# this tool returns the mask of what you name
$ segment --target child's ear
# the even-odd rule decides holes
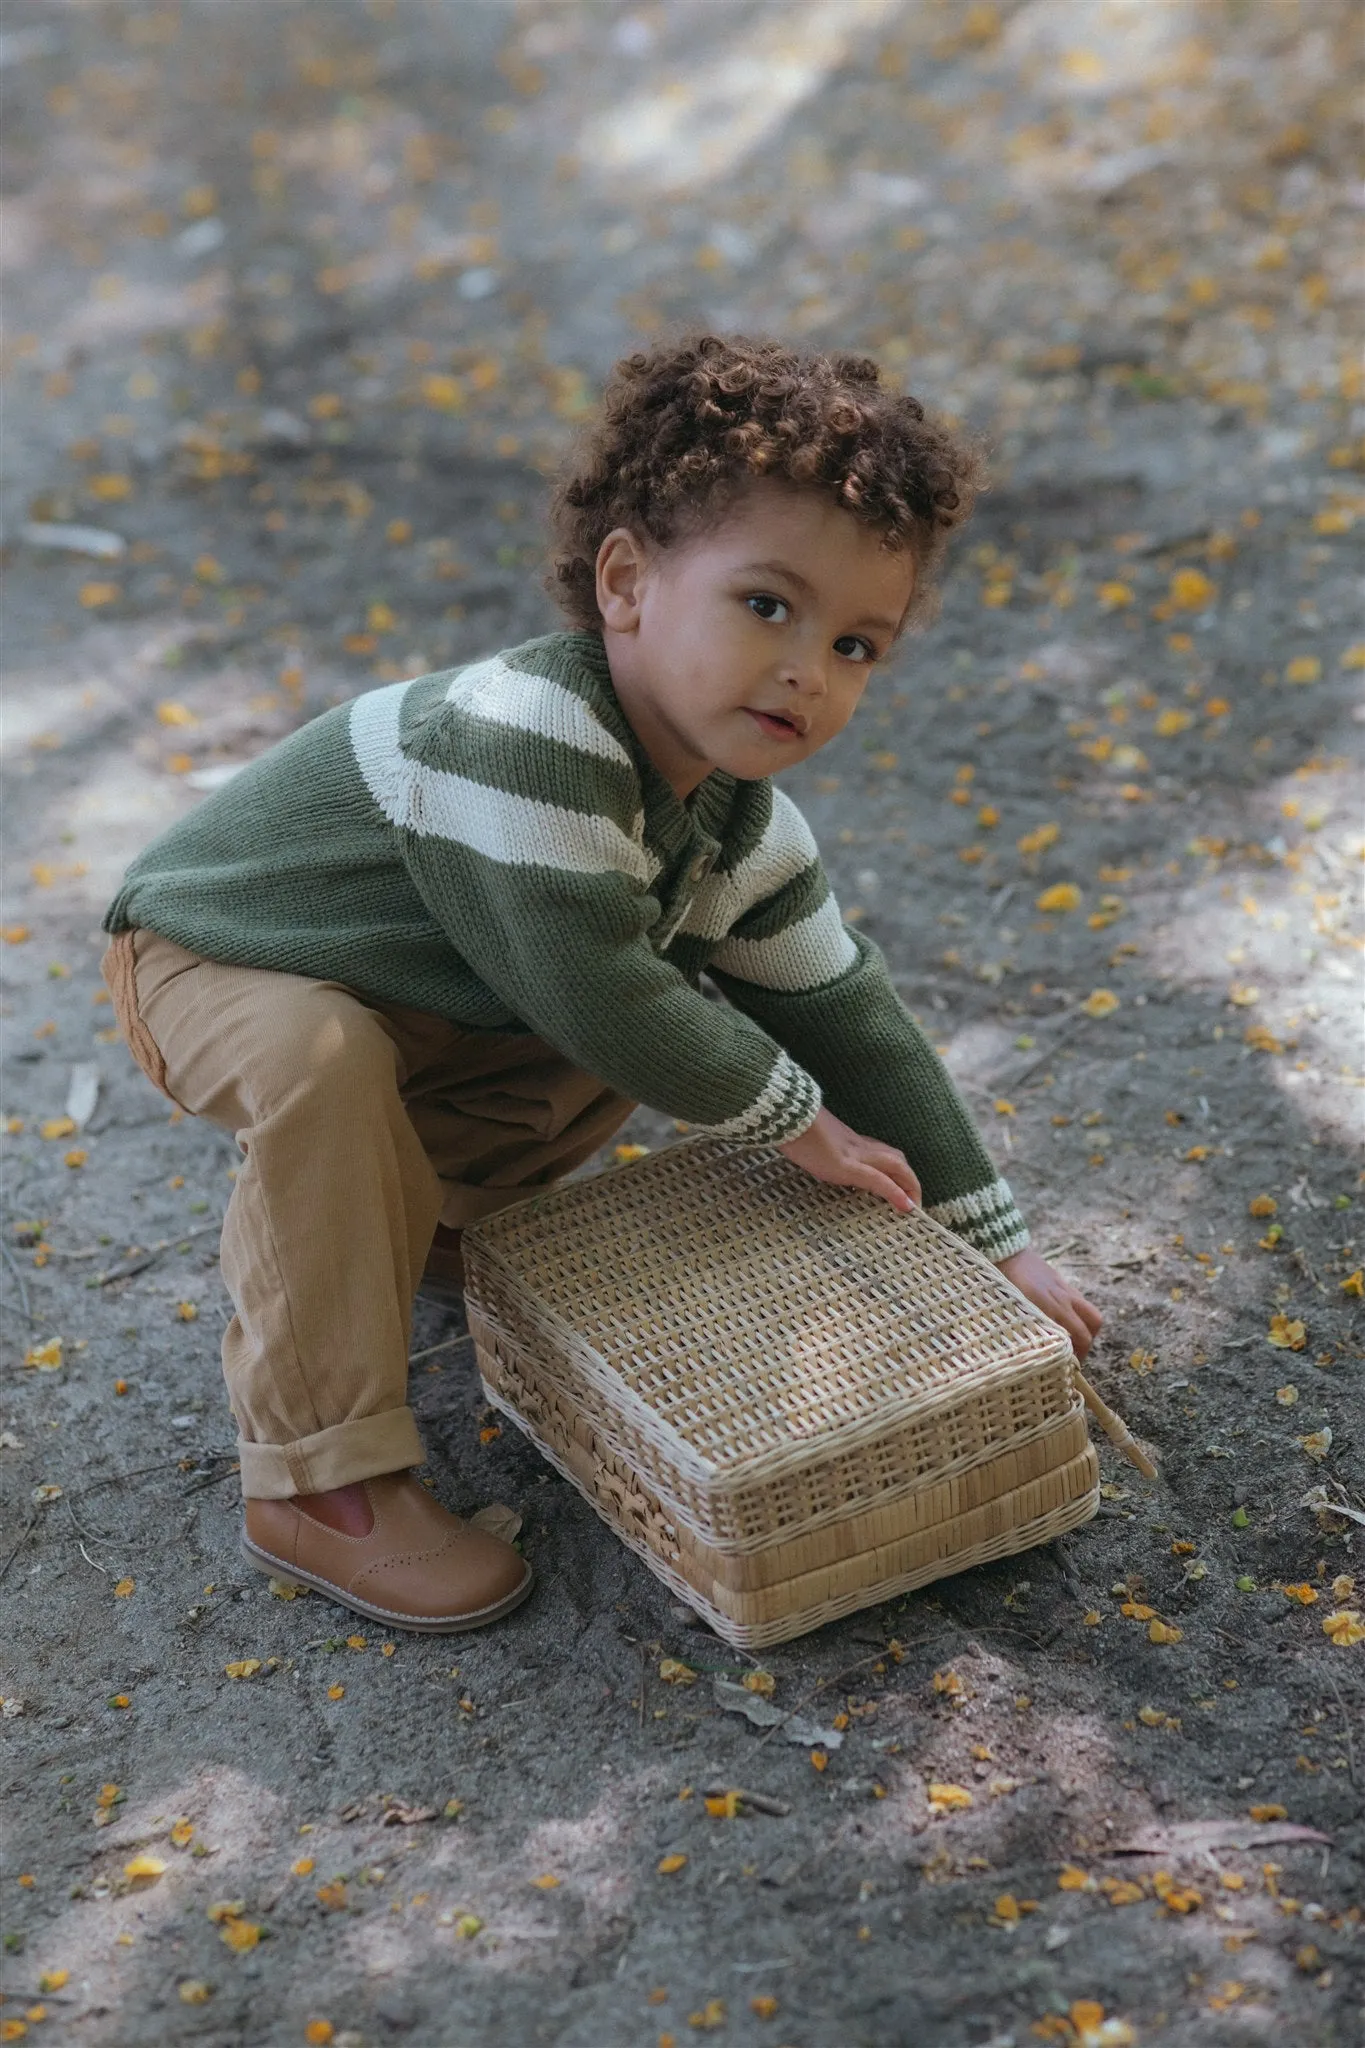
[[[605,628],[620,632],[630,632],[638,625],[643,593],[643,578],[646,562],[644,551],[637,538],[624,528],[617,528],[607,535],[599,548],[596,559],[596,592],[598,606]]]

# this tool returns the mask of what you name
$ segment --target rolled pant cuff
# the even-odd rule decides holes
[[[238,1440],[243,1496],[250,1498],[285,1499],[297,1495],[323,1492],[371,1477],[423,1464],[426,1455],[411,1409],[406,1406],[375,1415],[353,1419],[289,1444],[278,1445]]]

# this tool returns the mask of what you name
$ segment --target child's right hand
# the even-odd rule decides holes
[[[799,1137],[779,1145],[777,1149],[817,1180],[835,1185],[867,1189],[904,1214],[921,1202],[921,1184],[902,1153],[890,1146],[858,1134],[823,1107],[812,1124]]]

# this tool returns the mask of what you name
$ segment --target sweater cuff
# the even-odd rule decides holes
[[[700,1127],[706,1135],[755,1144],[782,1144],[799,1136],[814,1122],[822,1105],[822,1094],[814,1078],[789,1057],[786,1052],[781,1052],[761,1093],[745,1111],[719,1124]]]
[[[998,1178],[993,1184],[932,1207],[926,1212],[934,1219],[952,1229],[997,1264],[1030,1244],[1030,1234],[1006,1181]]]

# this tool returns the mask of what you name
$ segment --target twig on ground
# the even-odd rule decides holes
[[[186,1497],[218,1484],[225,1478],[236,1475],[237,1463],[234,1457],[232,1461],[223,1463],[222,1468],[215,1472],[198,1476],[181,1489],[181,1496]],[[220,1457],[224,1454],[212,1454],[216,1457]]]
[[[466,1332],[454,1337],[444,1340],[417,1353],[411,1355],[408,1361],[409,1365],[420,1362],[439,1352],[467,1342],[472,1343],[473,1339],[470,1333]]]
[[[164,1469],[177,1461],[170,1458],[164,1458],[149,1465],[111,1474],[97,1480],[67,1496],[68,1504],[71,1499],[82,1498],[89,1493],[109,1485]]]
[[[33,1323],[34,1317],[30,1303],[25,1276],[7,1245],[0,1239],[0,1254],[13,1277],[19,1293],[22,1312],[28,1322]]]
[[[111,1576],[109,1568],[103,1566],[93,1559],[86,1550],[84,1542],[78,1537],[78,1547],[87,1563],[99,1572],[106,1576]]]
[[[1351,1730],[1351,1718],[1334,1672],[1328,1670],[1327,1675],[1342,1715],[1343,1727],[1348,1759],[1348,1776],[1353,1786],[1357,1785],[1356,1762],[1354,1746]]]
[[[131,1277],[145,1270],[168,1252],[207,1234],[221,1231],[222,1218],[212,1223],[181,1234],[172,1239],[164,1240],[96,1277],[96,1285],[103,1287],[125,1278]]]
[[[16,1541],[0,1567],[0,1582],[4,1578],[10,1566],[37,1524],[39,1518],[36,1512],[31,1511],[28,1520]]]

